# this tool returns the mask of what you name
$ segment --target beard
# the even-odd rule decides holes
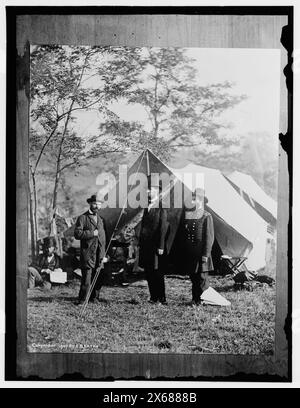
[[[186,208],[185,211],[185,218],[188,219],[201,219],[204,213],[204,206],[198,203],[196,203],[190,208]]]
[[[185,219],[201,219],[204,214],[204,209],[202,208],[198,209],[192,210],[186,210],[185,213]]]

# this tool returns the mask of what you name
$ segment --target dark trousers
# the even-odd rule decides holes
[[[195,302],[199,302],[202,294],[209,286],[208,279],[208,272],[204,272],[199,271],[190,273],[190,277],[192,284],[192,300]]]
[[[150,294],[150,299],[153,301],[163,301],[163,303],[166,299],[165,292],[165,287],[164,274],[162,270],[158,269],[146,268],[145,270],[146,274],[146,278],[148,282],[148,286]]]
[[[81,288],[80,286],[79,299],[80,301],[84,301],[86,298],[91,286],[98,268],[93,268],[88,269],[82,269]],[[104,275],[104,268],[102,268],[96,281],[92,291],[90,295],[90,300],[92,301],[97,297],[98,297],[100,290],[104,283],[105,276]]]
[[[201,261],[199,263],[199,257],[198,253],[201,253],[201,249],[195,245],[190,245],[188,248],[189,252],[187,253],[186,266],[186,270],[190,277],[192,284],[192,300],[198,303],[203,292],[205,290],[209,287],[208,278],[208,272],[202,270],[202,266]]]
[[[146,277],[148,284],[149,291],[151,300],[157,302],[155,301],[165,302],[166,300],[165,287],[164,270],[166,266],[166,261],[167,257],[164,255],[159,256],[154,254],[154,261],[145,266]]]

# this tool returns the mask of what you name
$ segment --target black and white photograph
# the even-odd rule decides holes
[[[277,198],[280,55],[279,50],[181,48],[42,45],[30,45],[30,66],[29,209],[27,319],[27,348],[28,352],[183,353],[274,354],[276,284]]]
[[[292,268],[291,213],[292,207],[293,7],[97,7],[55,7],[9,8],[7,15],[8,27],[7,134],[8,146],[6,154],[7,174],[16,175],[16,186],[7,179],[7,204],[6,222],[13,211],[16,215],[16,228],[6,228],[7,260],[16,259],[16,274],[11,271],[10,263],[6,262],[7,366],[8,378],[74,381],[162,380],[213,381],[288,381],[291,377],[291,314]]]

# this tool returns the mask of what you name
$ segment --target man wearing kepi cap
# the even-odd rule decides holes
[[[185,259],[185,267],[187,272],[190,276],[192,283],[192,300],[193,304],[199,305],[201,301],[201,295],[209,287],[208,278],[208,272],[213,270],[213,264],[211,254],[212,247],[214,240],[214,229],[212,215],[204,209],[204,205],[208,202],[204,194],[204,189],[200,188],[196,188],[192,195],[192,205],[185,209],[184,216],[184,242],[186,258]]]
[[[98,210],[101,208],[102,200],[95,195],[93,195],[86,200],[90,206],[89,210],[80,216],[78,218],[75,226],[74,237],[81,241],[81,248],[80,259],[82,276],[78,302],[79,304],[85,301],[95,275],[101,264],[107,262],[107,258],[105,257],[106,239],[106,231],[104,219],[99,215]],[[100,274],[90,295],[90,301],[94,301],[98,295],[100,289],[103,284],[103,272]]]

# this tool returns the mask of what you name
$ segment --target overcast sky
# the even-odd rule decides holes
[[[238,94],[244,94],[248,95],[248,99],[223,115],[227,120],[232,122],[234,126],[233,131],[238,133],[262,131],[278,134],[279,125],[280,85],[280,50],[234,49],[191,49],[190,54],[198,61],[199,81],[205,84],[227,80],[235,82],[234,91]]]
[[[280,83],[280,50],[252,49],[211,49],[189,48],[187,53],[197,61],[196,65],[199,73],[198,79],[199,83],[205,85],[226,81],[234,82],[233,94],[246,94],[248,99],[224,113],[220,119],[232,123],[233,127],[229,132],[236,134],[244,134],[251,132],[266,131],[274,135],[276,141],[279,127]],[[78,132],[82,135],[95,134],[100,120],[96,113],[81,113],[78,117]],[[146,114],[142,107],[114,104],[114,110],[123,118],[129,120],[146,120]]]

